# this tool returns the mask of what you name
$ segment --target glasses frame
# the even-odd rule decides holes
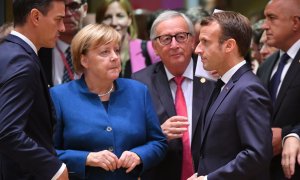
[[[191,34],[190,32],[180,32],[178,33],[174,34],[176,35],[172,35],[168,34],[155,37],[154,40],[158,40],[158,41],[160,44],[166,46],[164,45],[169,45],[172,41],[174,37],[176,41],[176,42],[181,43],[182,43],[186,42]],[[161,40],[162,37],[170,37],[170,42],[166,43],[162,43]],[[186,35],[186,39],[183,41],[178,41],[178,37],[180,37],[177,35],[182,35],[182,34]]]
[[[86,4],[82,2],[80,3],[78,3],[74,1],[68,4],[65,4],[65,10],[67,10],[67,9],[72,13],[76,12],[81,8],[83,4]],[[79,6],[76,8],[70,8],[71,3],[72,4],[76,4]]]

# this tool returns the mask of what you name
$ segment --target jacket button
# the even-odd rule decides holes
[[[111,130],[112,132],[112,128],[108,126],[106,129],[106,131],[110,132]]]

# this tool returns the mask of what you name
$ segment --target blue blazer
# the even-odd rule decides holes
[[[163,159],[167,148],[166,139],[161,131],[159,122],[151,101],[147,87],[133,80],[120,78],[115,81],[116,90],[111,94],[107,111],[97,95],[89,91],[83,77],[82,78],[65,84],[56,86],[51,89],[51,95],[55,106],[57,118],[57,125],[54,138],[59,158],[66,163],[69,171],[82,179],[135,179],[144,171],[157,164]],[[133,151],[141,157],[142,165],[136,167],[133,172],[126,174],[124,169],[120,169],[113,172],[108,172],[101,168],[89,167],[85,165],[87,156],[91,152],[97,152],[104,150],[108,150],[114,152],[119,158],[125,150]]]
[[[272,105],[267,91],[256,76],[252,73],[250,68],[246,65],[240,67],[225,86],[207,113],[206,118],[201,118],[206,122],[201,122],[204,124],[201,135],[201,150],[198,169],[198,175],[208,175],[208,179],[252,180],[257,179],[265,180],[269,179],[268,167],[272,156],[272,134],[270,125]]]
[[[46,80],[43,73],[39,60],[37,56],[30,46],[21,39],[13,35],[9,35],[0,46],[0,137],[0,162],[1,166],[0,173],[0,179],[51,179],[62,165],[62,163],[55,155],[55,151],[52,139],[54,122],[54,118],[52,114],[52,108]]]

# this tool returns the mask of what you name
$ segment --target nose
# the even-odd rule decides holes
[[[65,32],[65,26],[63,20],[61,20],[59,24],[59,28],[58,31],[61,32]]]
[[[118,21],[116,17],[114,16],[113,16],[111,21],[111,25],[116,26],[118,23]]]
[[[261,28],[265,30],[269,28],[268,24],[267,23],[267,18],[261,26]]]
[[[199,54],[203,53],[200,43],[201,43],[200,41],[196,47],[195,52],[195,53],[199,55]]]
[[[173,47],[177,47],[178,46],[178,42],[176,41],[175,37],[172,37],[170,45],[171,45],[171,49]]]

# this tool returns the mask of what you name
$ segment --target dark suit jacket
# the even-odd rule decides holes
[[[270,125],[272,107],[269,95],[267,91],[263,86],[260,81],[251,71],[247,64],[238,69],[229,81],[223,88],[219,95],[208,111],[203,123],[205,125],[201,131],[201,150],[198,171],[198,175],[208,175],[208,180],[220,179],[241,180],[255,180],[253,179],[265,180],[269,180],[268,166],[272,157],[272,135]]]
[[[9,35],[0,46],[0,137],[0,160],[1,166],[0,175],[0,179],[8,180],[29,179],[51,179],[61,166],[62,162],[55,157],[55,150],[53,146],[52,139],[54,121],[52,108],[46,80],[44,76],[37,56],[30,46],[18,37],[13,35]]]
[[[53,48],[42,48],[38,51],[38,55],[46,77],[48,85],[51,87],[53,86],[52,71],[52,66]]]
[[[278,127],[282,128],[282,137],[286,136],[292,129],[296,125],[300,125],[300,113],[299,109],[300,105],[300,62],[299,64],[300,56],[300,50],[299,50],[289,69],[284,79],[274,106],[274,110],[272,116],[272,127]],[[279,57],[279,51],[278,51],[265,60],[258,70],[257,74],[264,83],[265,87],[269,86],[270,77],[274,66]],[[281,166],[281,154],[273,158],[271,165],[271,169],[272,179],[283,179],[283,172]],[[300,171],[299,166],[294,177],[294,179],[300,179]]]
[[[132,78],[140,81],[146,84],[148,87],[156,109],[161,125],[169,118],[176,115],[174,103],[165,70],[162,62],[159,62],[133,74]],[[164,160],[154,169],[152,171],[145,174],[142,179],[166,179],[179,180],[181,176],[182,152],[182,143],[181,139],[177,139],[169,141],[169,146],[167,154]],[[201,83],[199,77],[194,76],[193,84],[193,90],[192,125],[193,142],[200,142],[200,136],[195,136],[195,127],[199,124],[198,121],[203,104],[207,101],[215,83],[206,80],[206,83]],[[200,147],[196,145],[192,145],[192,153],[195,167],[197,167]],[[196,66],[196,62],[194,60],[194,67]]]

